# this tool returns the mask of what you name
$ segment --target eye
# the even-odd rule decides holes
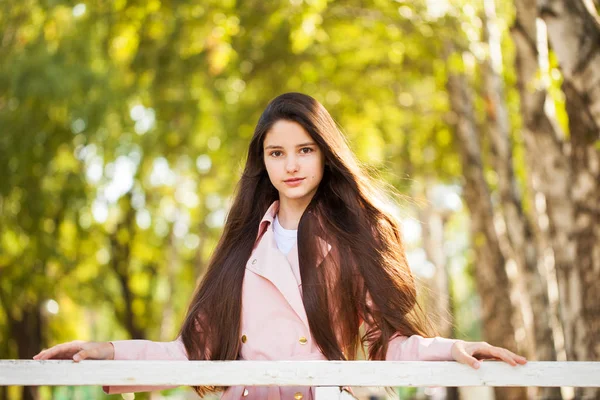
[[[278,150],[276,150],[271,152],[270,151],[270,156],[274,157],[278,157],[282,155],[281,154],[282,152]]]
[[[303,147],[305,148],[301,148],[300,151],[303,154],[308,154],[314,151],[313,150],[313,149],[309,147]]]

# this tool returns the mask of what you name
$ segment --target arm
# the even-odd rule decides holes
[[[468,342],[461,340],[438,337],[426,338],[418,335],[404,336],[398,333],[389,340],[385,360],[390,361],[456,361],[463,364],[469,365],[476,369],[480,367],[480,360],[487,359],[501,360],[513,366],[526,364],[526,358],[516,354],[506,349],[493,346],[485,342]],[[367,292],[367,303],[372,306],[372,300]],[[372,325],[365,319],[367,329]]]
[[[454,360],[452,353],[452,347],[457,340],[439,337],[427,338],[417,335],[407,336],[397,335],[390,340],[388,344],[388,348],[385,359],[389,361],[450,361]]]
[[[481,359],[491,359],[502,360],[513,366],[526,364],[527,360],[523,357],[503,348],[493,346],[485,342],[468,342],[460,340],[437,337],[427,338],[417,335],[406,336],[398,332],[388,340],[388,348],[385,355],[385,360],[394,361],[454,361],[479,368]],[[368,290],[365,290],[363,277],[357,274],[356,278],[358,294],[364,296],[364,308],[373,310],[375,306]],[[361,323],[363,320],[368,332],[372,329],[374,322],[364,310],[359,310]]]
[[[388,342],[388,348],[386,353],[385,360],[390,361],[450,361],[454,360],[452,352],[453,345],[458,340],[439,337],[426,338],[419,335],[404,336],[400,332],[392,336]],[[368,291],[366,294],[366,303],[370,309],[373,307],[373,301]],[[373,321],[364,320],[367,330],[371,328]]]

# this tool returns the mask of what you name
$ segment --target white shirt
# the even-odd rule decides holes
[[[277,246],[280,251],[286,255],[288,254],[296,242],[297,238],[297,230],[291,230],[283,228],[279,222],[278,216],[276,214],[273,226],[274,236]]]

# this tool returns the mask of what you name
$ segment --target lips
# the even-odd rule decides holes
[[[301,186],[305,178],[291,178],[284,181],[287,187],[297,187]]]

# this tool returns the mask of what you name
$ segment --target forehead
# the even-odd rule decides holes
[[[312,138],[302,126],[296,122],[284,120],[279,120],[273,124],[273,125],[266,134],[263,144],[264,147],[269,146],[294,146],[301,143],[314,142]]]

